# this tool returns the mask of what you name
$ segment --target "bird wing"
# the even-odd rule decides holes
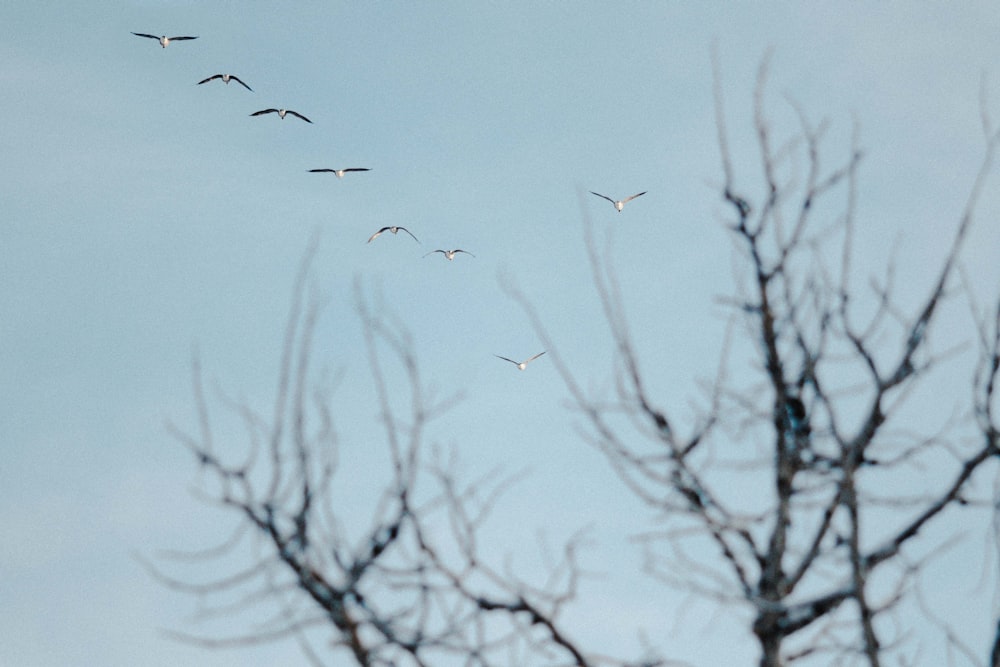
[[[230,75],[230,79],[237,81],[239,83],[252,92],[252,88],[251,88],[245,83],[237,77],[234,75]]]
[[[367,242],[369,243],[388,229],[390,228],[387,227],[383,227],[383,228],[374,233],[368,240]]]
[[[178,36],[176,37],[169,37],[168,40],[171,41],[190,40],[197,39],[197,36]]]
[[[309,172],[312,173],[333,173],[336,171],[333,169],[325,168],[322,168],[318,169],[310,169]]]
[[[460,249],[456,249],[452,252],[457,253],[461,253],[468,254],[471,256],[475,257],[476,256],[471,253]]]
[[[642,192],[638,193],[631,196],[623,200],[622,201],[623,204],[628,202],[642,195],[646,194],[646,190]]]
[[[216,75],[212,76],[211,76],[203,80],[198,82],[198,85],[200,85],[213,80],[215,79],[222,78],[223,75],[219,74]]]
[[[541,356],[547,352],[543,351],[533,356],[523,363],[527,364]]]
[[[511,359],[498,355],[493,355],[501,359],[509,362],[515,364],[513,365],[519,366],[519,363]]]
[[[289,114],[293,115],[309,123],[313,122],[307,118],[303,115],[297,112],[290,110],[286,110],[286,113]]]
[[[278,113],[278,109],[270,108],[255,112],[250,114],[250,116],[257,116],[270,113]]]
[[[341,170],[344,172],[359,172],[370,171],[370,169],[366,168],[348,168]]]
[[[159,41],[160,37],[155,35],[140,33],[136,33],[132,32],[131,34],[142,37],[155,39]]]
[[[446,251],[439,249],[426,253],[423,257],[429,256],[431,254],[438,253],[447,254]]]
[[[590,193],[602,198],[612,203],[612,204],[616,204],[617,202],[609,197],[596,192],[590,191]]]
[[[416,242],[420,243],[418,239],[407,229],[404,227],[397,227],[397,229],[404,231],[412,237]]]

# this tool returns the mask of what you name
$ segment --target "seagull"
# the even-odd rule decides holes
[[[339,179],[343,178],[344,174],[350,172],[359,172],[370,171],[370,168],[353,168],[335,169],[324,168],[320,169],[312,169],[308,171],[311,173],[334,173]]]
[[[621,212],[626,203],[646,193],[647,191],[641,192],[628,197],[622,200],[616,200],[601,194],[591,191],[590,193],[607,200],[612,203],[618,212]]]
[[[166,48],[170,42],[175,41],[190,40],[197,39],[197,36],[176,36],[174,37],[158,36],[150,34],[138,33],[132,32],[132,34],[137,36],[154,39],[158,40],[162,48]]]
[[[430,252],[424,255],[424,257],[436,253],[442,253],[449,261],[453,260],[456,254],[459,253],[469,254],[471,256],[476,257],[471,253],[460,249],[448,250],[443,250],[439,249]]]
[[[220,79],[228,85],[231,80],[236,81],[252,92],[252,89],[244,82],[234,75],[230,74],[216,74],[218,75],[211,76],[203,80],[198,82],[198,85],[203,84],[216,79]]]
[[[416,241],[420,243],[418,239],[407,229],[405,227],[397,226],[386,226],[376,232],[368,239],[368,243],[370,243],[381,234],[388,231],[395,235],[399,231],[403,231],[410,235]]]
[[[526,369],[527,365],[532,361],[546,353],[543,351],[522,362],[518,362],[508,358],[498,355],[493,355],[499,358],[514,364],[518,369],[522,371]]]
[[[250,116],[258,116],[271,113],[277,113],[282,120],[289,114],[297,117],[309,123],[313,122],[299,113],[291,110],[270,108],[251,113]]]

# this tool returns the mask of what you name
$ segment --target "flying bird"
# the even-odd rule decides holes
[[[607,196],[591,191],[589,192],[612,203],[618,212],[621,212],[626,203],[646,193],[648,191],[644,191],[633,195],[621,200],[615,200]]]
[[[150,34],[138,33],[132,32],[133,35],[158,40],[162,48],[166,48],[172,41],[190,40],[197,39],[197,36],[176,36],[174,37],[158,36]]]
[[[250,116],[258,116],[271,113],[277,113],[281,119],[284,119],[286,115],[293,115],[309,123],[313,122],[301,114],[292,110],[269,108],[252,113]]]
[[[336,169],[323,168],[319,169],[312,169],[308,171],[311,173],[334,173],[339,179],[343,178],[344,174],[350,172],[361,172],[370,171],[370,168],[352,168]]]
[[[515,361],[511,359],[498,355],[493,355],[499,358],[514,364],[518,369],[522,371],[526,369],[527,365],[532,361],[536,359],[547,352],[543,351],[535,355],[524,361],[520,362]]]
[[[252,92],[252,89],[244,82],[236,76],[231,74],[216,74],[218,75],[211,76],[197,83],[200,85],[216,79],[220,79],[228,85],[231,80],[238,82],[248,90]]]
[[[424,257],[425,257],[435,253],[442,253],[449,261],[453,260],[456,254],[459,253],[469,254],[470,256],[475,257],[472,253],[459,249],[449,250],[444,250],[438,249],[425,254]]]
[[[369,238],[367,242],[370,243],[381,234],[388,231],[395,235],[400,231],[403,231],[410,235],[416,241],[420,243],[418,239],[407,229],[405,227],[397,226],[386,226],[377,231]]]

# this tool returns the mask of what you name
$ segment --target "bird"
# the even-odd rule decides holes
[[[532,361],[536,359],[547,352],[543,351],[522,362],[518,362],[508,358],[498,355],[493,355],[499,358],[514,364],[518,369],[522,371],[526,369],[527,365]]]
[[[269,108],[252,113],[250,116],[258,116],[271,113],[277,113],[282,120],[289,114],[297,117],[309,123],[313,122],[301,114],[292,110]]]
[[[323,168],[319,169],[312,169],[308,171],[311,173],[334,173],[339,179],[343,178],[344,174],[350,172],[360,172],[369,171],[372,169],[366,168],[350,168],[336,169]]]
[[[612,203],[618,212],[621,212],[626,203],[646,193],[648,191],[644,191],[633,195],[621,200],[616,200],[601,194],[591,191],[590,193],[607,200]]]
[[[463,250],[462,249],[446,250],[437,249],[426,254],[423,256],[425,257],[435,253],[442,253],[449,261],[453,260],[456,254],[459,253],[469,254],[470,256],[475,257],[473,254]]]
[[[416,241],[420,243],[418,239],[407,229],[405,227],[397,226],[386,226],[377,231],[369,238],[367,242],[370,243],[381,234],[388,231],[395,235],[399,231],[403,231],[410,235]]]
[[[784,405],[787,418],[793,433],[797,435],[809,435],[811,431],[805,406],[800,397],[789,395],[785,397]]]
[[[232,80],[237,82],[252,92],[252,89],[244,82],[236,76],[231,74],[216,74],[218,75],[211,76],[197,83],[200,85],[216,79],[220,79],[227,84]]]
[[[162,48],[166,48],[170,42],[175,41],[190,40],[197,39],[197,36],[176,36],[174,37],[158,36],[150,34],[138,33],[132,32],[133,35],[158,40]]]

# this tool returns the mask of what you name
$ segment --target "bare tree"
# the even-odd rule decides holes
[[[199,421],[196,434],[171,427],[177,438],[191,451],[206,476],[198,493],[210,504],[232,511],[233,533],[214,547],[194,552],[164,551],[159,562],[143,561],[153,576],[171,588],[197,595],[202,601],[201,617],[240,617],[253,625],[251,631],[226,637],[171,633],[179,639],[208,647],[246,646],[294,637],[313,664],[326,664],[321,642],[363,666],[460,664],[481,666],[530,663],[532,656],[563,656],[562,664],[600,664],[582,653],[559,626],[560,609],[574,597],[579,570],[575,559],[579,538],[569,542],[547,580],[536,585],[491,566],[477,551],[477,534],[498,496],[510,480],[496,473],[463,483],[455,477],[453,462],[438,453],[424,454],[425,427],[447,410],[456,398],[435,400],[426,395],[404,326],[374,312],[356,289],[388,455],[389,471],[340,471],[340,440],[331,408],[333,397],[313,369],[313,339],[322,301],[308,285],[315,240],[296,278],[271,419],[218,392],[215,402],[206,396],[199,362],[194,366],[194,393]],[[356,497],[347,509],[335,491],[343,476],[362,476],[376,490],[368,526],[353,538],[345,523],[359,509]],[[217,403],[244,424],[248,446],[234,456],[230,442],[220,445],[214,431],[211,405]],[[224,575],[197,583],[171,569],[191,565],[223,571]],[[403,367],[408,387],[389,386],[384,369],[392,362]]]
[[[840,165],[825,170],[821,161],[825,124],[814,126],[798,108],[799,129],[779,142],[765,112],[767,60],[760,67],[754,103],[754,123],[761,162],[763,193],[755,199],[741,192],[729,148],[719,73],[715,74],[716,117],[723,175],[721,194],[731,213],[727,224],[737,251],[737,293],[722,300],[732,312],[728,351],[739,332],[752,346],[754,381],[741,385],[731,379],[726,354],[699,410],[658,405],[646,386],[623,306],[624,300],[615,272],[588,236],[592,271],[614,342],[619,371],[615,402],[587,394],[557,352],[553,356],[608,463],[632,493],[662,516],[664,525],[643,535],[648,572],[659,579],[723,602],[749,606],[762,667],[776,667],[816,655],[822,664],[886,665],[886,652],[905,643],[908,629],[878,622],[914,591],[916,575],[924,561],[906,553],[924,530],[952,509],[997,507],[996,499],[973,496],[973,475],[1000,456],[996,416],[1000,303],[992,322],[978,322],[980,362],[969,384],[968,409],[942,432],[918,435],[906,431],[895,417],[934,367],[948,362],[948,355],[931,348],[930,335],[959,275],[961,252],[1000,137],[982,108],[986,154],[929,292],[910,314],[895,302],[890,274],[866,295],[851,284],[856,182],[863,155],[855,140]],[[979,664],[985,664],[991,647],[965,647],[941,619],[941,639]],[[923,463],[936,471],[923,479],[918,497],[892,497]],[[724,472],[735,468],[754,481],[755,494],[734,496]],[[545,324],[523,295],[515,293],[542,334]],[[879,510],[892,500],[902,506],[887,517]],[[1000,632],[989,665],[1000,661]],[[806,164],[804,177],[794,167]]]
[[[658,521],[639,537],[648,576],[723,603],[750,608],[762,666],[775,667],[812,658],[822,664],[866,664],[905,663],[906,630],[881,620],[921,594],[916,577],[935,545],[915,549],[923,532],[950,512],[997,507],[997,501],[974,489],[974,477],[1000,456],[996,384],[1000,373],[1000,299],[987,319],[971,318],[980,359],[969,381],[968,409],[935,432],[920,434],[901,428],[899,416],[934,367],[949,363],[948,351],[931,348],[932,333],[961,276],[960,255],[1000,136],[982,110],[986,155],[929,291],[914,309],[903,308],[894,296],[891,271],[868,290],[853,285],[855,196],[862,155],[856,138],[838,167],[823,168],[825,124],[814,125],[797,109],[798,129],[779,142],[765,112],[766,61],[756,86],[754,117],[763,191],[757,198],[742,191],[730,153],[718,73],[715,94],[727,224],[736,249],[736,291],[722,300],[731,315],[725,350],[700,406],[661,406],[647,388],[638,356],[614,270],[598,253],[588,225],[588,246],[595,283],[616,348],[617,392],[611,403],[584,390],[526,295],[511,290],[543,338],[599,449],[628,491],[654,511]],[[312,346],[320,300],[308,289],[309,257],[296,280],[272,417],[268,418],[223,395],[209,401],[196,363],[194,392],[200,420],[196,434],[175,430],[203,469],[206,499],[233,512],[236,533],[216,548],[190,555],[198,563],[250,553],[250,561],[221,578],[199,584],[149,565],[163,582],[208,600],[207,614],[227,615],[257,610],[255,631],[230,638],[184,636],[209,647],[296,637],[314,664],[325,663],[324,642],[359,665],[624,665],[575,639],[562,622],[562,611],[578,595],[580,537],[570,541],[546,581],[528,581],[483,557],[477,536],[508,480],[497,474],[463,483],[451,459],[426,446],[426,427],[454,403],[427,395],[405,327],[358,297],[389,461],[363,531],[347,531],[336,491],[341,472],[332,393],[314,378]],[[245,425],[247,449],[235,458],[217,443],[209,406],[218,402]],[[966,647],[940,619],[932,618],[945,642],[980,664],[1000,665],[1000,628],[993,646]],[[901,498],[890,493],[923,462],[936,472],[920,481],[921,494]],[[735,379],[728,356],[745,341],[754,362]],[[755,495],[734,494],[729,483],[733,470],[752,480]],[[396,364],[406,372],[407,387],[389,386],[385,364]],[[638,664],[677,664],[657,657]]]

